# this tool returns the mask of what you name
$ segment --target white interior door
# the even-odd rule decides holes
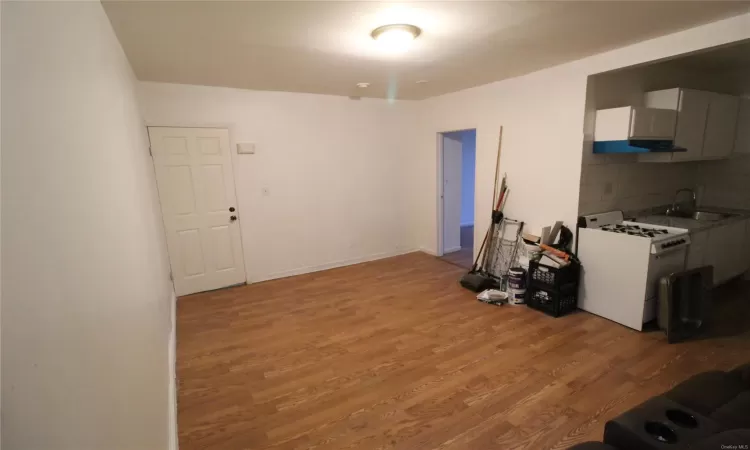
[[[450,253],[461,249],[460,239],[461,207],[462,150],[462,142],[455,138],[444,135],[443,138],[443,253]]]
[[[239,284],[246,281],[242,248],[228,133],[226,129],[149,127],[149,134],[166,234],[171,267],[177,295],[184,295]]]

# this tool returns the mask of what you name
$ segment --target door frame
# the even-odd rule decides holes
[[[462,128],[459,129],[437,132],[436,137],[437,143],[436,147],[437,171],[436,184],[437,188],[436,205],[437,241],[436,252],[436,256],[444,256],[444,236],[443,232],[444,210],[444,163],[443,142],[444,134],[468,131],[472,130],[476,133],[478,128]],[[476,157],[475,159],[474,171],[476,176]],[[475,179],[475,194],[476,192],[476,178]]]
[[[158,184],[156,178],[156,169],[151,151],[151,143],[148,128],[195,128],[218,129],[227,130],[229,138],[229,151],[233,177],[233,186],[235,194],[240,240],[244,270],[244,281],[238,285],[246,284],[249,279],[247,261],[245,257],[245,240],[243,236],[242,219],[242,211],[239,204],[240,202],[237,187],[236,152],[236,142],[234,136],[234,124],[228,123],[182,122],[179,121],[166,124],[160,121],[144,121],[146,138],[148,142],[149,150],[149,155],[154,176],[154,184],[157,190],[157,199],[159,203],[159,213],[162,220],[163,232],[165,240],[165,247],[167,236],[160,196],[158,194]],[[174,290],[174,281],[170,264],[170,280]]]

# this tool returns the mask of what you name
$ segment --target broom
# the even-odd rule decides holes
[[[470,271],[461,278],[460,284],[471,291],[478,292],[498,286],[497,282],[490,276],[485,273],[485,269],[488,259],[492,238],[494,236],[495,226],[502,218],[502,209],[507,198],[508,189],[506,185],[506,176],[503,176],[502,184],[498,187],[499,169],[499,164],[500,160],[503,128],[501,126],[499,134],[499,140],[496,159],[496,168],[493,188],[492,211],[492,218],[491,223],[485,235],[477,255]],[[480,259],[482,259],[482,265],[479,266]]]

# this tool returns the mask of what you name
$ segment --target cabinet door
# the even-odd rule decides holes
[[[654,139],[652,140],[663,139],[670,140],[674,139],[675,126],[676,122],[676,114],[675,110],[639,107],[632,107],[631,114],[629,138]]]
[[[739,105],[739,98],[732,96],[723,94],[711,93],[703,145],[703,151],[702,155],[704,159],[710,159],[727,158],[731,155],[734,145]]]
[[[736,135],[734,147],[734,153],[750,153],[750,98],[741,98],[740,103],[736,131]]]
[[[711,93],[707,92],[688,89],[681,89],[678,108],[678,114],[674,142],[676,146],[686,148],[686,152],[673,153],[673,161],[684,161],[701,159],[702,155],[706,123],[711,95]]]
[[[744,268],[745,278],[747,279],[750,274],[750,220],[745,220],[745,238],[743,254],[741,258],[741,267]]]
[[[703,232],[691,233],[691,243],[688,247],[686,266],[686,271],[707,265],[706,261],[706,252],[708,237],[708,231],[701,231]]]
[[[644,96],[644,106],[648,108],[666,109],[670,110],[677,111],[679,106],[681,88],[673,88],[664,90],[647,92]],[[653,153],[639,153],[637,157],[639,162],[672,162],[674,158],[678,153],[666,152],[657,152]],[[676,122],[671,131],[672,138],[674,137]]]
[[[705,256],[705,264],[714,266],[714,285],[720,284],[728,279],[728,271],[729,259],[727,251],[731,244],[728,227],[722,226],[711,229],[708,233],[707,250]]]
[[[714,285],[722,284],[731,278],[742,273],[743,261],[744,256],[745,221],[738,221],[726,225],[717,227],[709,230],[706,257],[706,264],[714,265]]]
[[[746,220],[742,220],[731,223],[727,226],[728,230],[729,239],[731,243],[728,252],[728,278],[734,277],[740,275],[747,269],[746,264],[745,242],[746,232]]]

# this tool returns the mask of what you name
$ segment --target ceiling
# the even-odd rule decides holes
[[[350,1],[104,1],[104,7],[139,80],[271,90],[385,98],[421,99],[523,74],[618,47],[750,11],[750,2],[698,1],[587,1],[457,1],[397,3]],[[388,23],[409,23],[422,27],[422,34],[405,54],[397,55],[381,53],[369,35],[372,29]],[[367,88],[356,88],[358,81],[371,83]]]

